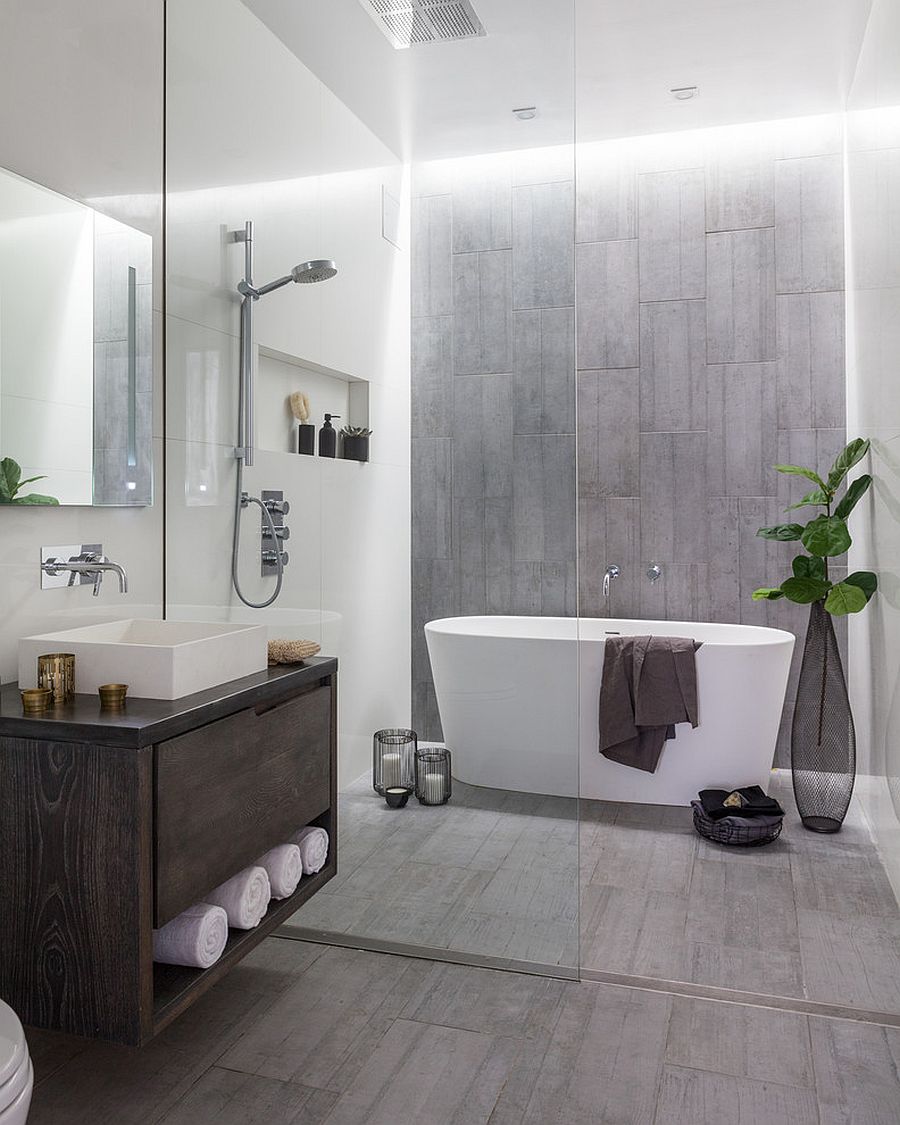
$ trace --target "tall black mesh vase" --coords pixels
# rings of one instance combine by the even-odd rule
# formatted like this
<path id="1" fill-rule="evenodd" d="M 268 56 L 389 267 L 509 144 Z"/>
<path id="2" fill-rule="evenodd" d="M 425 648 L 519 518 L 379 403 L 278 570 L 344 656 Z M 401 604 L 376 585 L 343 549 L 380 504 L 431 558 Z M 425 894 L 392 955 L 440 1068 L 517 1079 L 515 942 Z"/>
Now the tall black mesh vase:
<path id="1" fill-rule="evenodd" d="M 843 667 L 831 616 L 825 609 L 822 601 L 810 605 L 810 614 L 798 685 L 791 737 L 791 758 L 794 793 L 803 825 L 812 832 L 833 833 L 839 831 L 848 809 L 855 781 L 856 759 L 855 731 Z"/>

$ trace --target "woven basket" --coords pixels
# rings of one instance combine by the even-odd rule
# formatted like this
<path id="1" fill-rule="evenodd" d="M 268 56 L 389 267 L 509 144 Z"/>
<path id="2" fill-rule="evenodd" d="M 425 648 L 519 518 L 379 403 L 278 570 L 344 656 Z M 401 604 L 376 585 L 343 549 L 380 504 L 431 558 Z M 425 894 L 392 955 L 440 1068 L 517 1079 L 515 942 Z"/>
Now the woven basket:
<path id="1" fill-rule="evenodd" d="M 744 822 L 738 825 L 731 823 L 730 819 L 712 820 L 705 812 L 700 801 L 691 801 L 694 827 L 700 836 L 723 845 L 743 847 L 756 847 L 766 845 L 776 840 L 782 832 L 783 820 L 774 825 L 765 825 L 755 824 L 752 818 L 746 818 Z"/>

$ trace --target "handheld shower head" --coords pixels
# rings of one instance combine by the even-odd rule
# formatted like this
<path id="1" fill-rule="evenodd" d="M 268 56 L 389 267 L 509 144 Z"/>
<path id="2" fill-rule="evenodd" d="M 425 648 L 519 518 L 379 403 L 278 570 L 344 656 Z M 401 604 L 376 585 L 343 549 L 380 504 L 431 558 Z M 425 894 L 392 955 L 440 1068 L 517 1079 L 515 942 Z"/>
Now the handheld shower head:
<path id="1" fill-rule="evenodd" d="M 332 260 L 312 260 L 296 265 L 291 272 L 291 276 L 294 282 L 305 284 L 317 283 L 331 279 L 337 274 L 338 270 L 336 263 Z"/>

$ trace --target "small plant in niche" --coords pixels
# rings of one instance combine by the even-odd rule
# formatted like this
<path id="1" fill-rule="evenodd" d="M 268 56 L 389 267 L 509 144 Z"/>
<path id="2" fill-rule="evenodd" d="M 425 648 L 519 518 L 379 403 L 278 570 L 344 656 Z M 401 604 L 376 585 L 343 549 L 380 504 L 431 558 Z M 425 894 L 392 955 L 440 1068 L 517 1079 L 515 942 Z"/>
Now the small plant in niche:
<path id="1" fill-rule="evenodd" d="M 800 554 L 792 561 L 792 575 L 776 587 L 761 587 L 752 593 L 753 600 L 774 600 L 785 598 L 798 604 L 811 604 L 822 601 L 826 611 L 834 616 L 843 616 L 863 610 L 877 588 L 877 575 L 867 571 L 859 571 L 836 583 L 830 581 L 828 567 L 829 559 L 842 555 L 850 548 L 852 541 L 847 525 L 848 517 L 872 483 L 871 475 L 863 474 L 848 485 L 846 492 L 835 505 L 836 495 L 851 468 L 865 456 L 871 443 L 867 440 L 855 439 L 845 447 L 824 479 L 814 470 L 794 465 L 777 465 L 773 467 L 780 473 L 805 477 L 817 486 L 786 511 L 810 507 L 825 509 L 805 524 L 789 523 L 761 528 L 756 532 L 759 537 L 783 542 L 799 541 L 809 554 Z"/>
<path id="2" fill-rule="evenodd" d="M 341 430 L 341 450 L 343 459 L 351 459 L 363 462 L 368 461 L 369 453 L 369 441 L 372 431 L 366 427 L 345 425 Z"/>
<path id="3" fill-rule="evenodd" d="M 22 488 L 27 485 L 46 478 L 42 476 L 37 476 L 21 480 L 21 466 L 11 458 L 7 457 L 0 460 L 0 504 L 26 506 L 58 506 L 59 502 L 57 498 L 37 493 L 28 493 L 20 495 Z"/>

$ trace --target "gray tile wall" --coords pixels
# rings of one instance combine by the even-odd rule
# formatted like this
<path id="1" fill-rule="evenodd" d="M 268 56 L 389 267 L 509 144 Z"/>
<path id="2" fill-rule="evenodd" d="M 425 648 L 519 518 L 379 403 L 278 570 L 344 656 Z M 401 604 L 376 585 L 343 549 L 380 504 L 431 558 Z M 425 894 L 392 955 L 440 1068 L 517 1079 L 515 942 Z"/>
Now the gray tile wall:
<path id="1" fill-rule="evenodd" d="M 603 616 L 602 575 L 607 563 L 618 563 L 623 574 L 613 588 L 613 616 L 773 624 L 804 634 L 805 614 L 798 606 L 750 601 L 751 589 L 778 578 L 792 554 L 791 544 L 770 544 L 755 537 L 758 526 L 777 521 L 804 485 L 773 472 L 776 461 L 828 464 L 845 441 L 843 262 L 843 211 L 839 130 L 814 130 L 809 137 L 777 125 L 673 139 L 583 147 L 575 176 L 560 178 L 557 153 L 548 154 L 546 183 L 540 182 L 540 161 L 501 157 L 431 166 L 417 180 L 413 233 L 413 617 L 414 726 L 424 737 L 439 737 L 439 724 L 421 627 L 428 619 L 457 612 Z M 663 566 L 663 579 L 651 587 L 644 574 L 651 561 Z"/>

